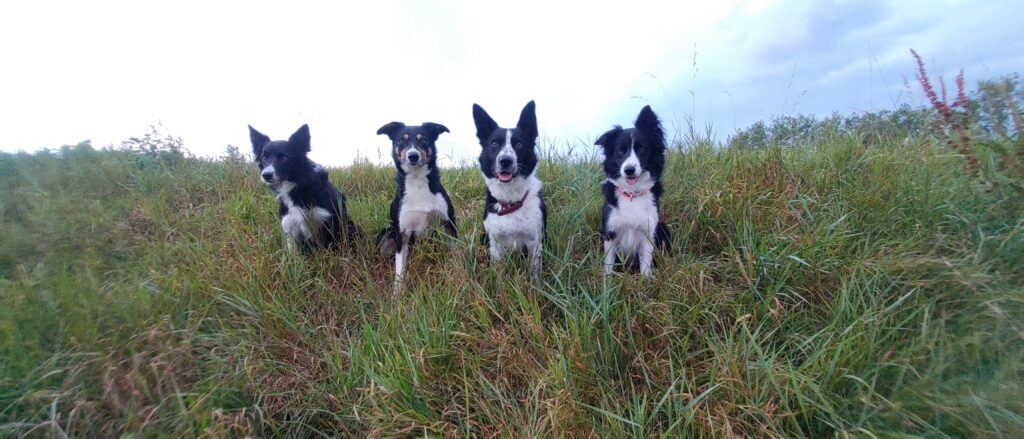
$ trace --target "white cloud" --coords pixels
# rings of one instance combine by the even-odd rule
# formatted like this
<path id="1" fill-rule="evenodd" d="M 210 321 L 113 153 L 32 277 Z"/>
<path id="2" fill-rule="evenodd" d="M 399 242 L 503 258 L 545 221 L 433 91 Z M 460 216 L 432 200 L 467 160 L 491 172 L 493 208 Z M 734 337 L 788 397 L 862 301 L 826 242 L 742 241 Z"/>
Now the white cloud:
<path id="1" fill-rule="evenodd" d="M 757 0 L 746 2 L 639 2 L 611 5 L 588 2 L 518 2 L 500 6 L 487 2 L 455 1 L 430 4 L 415 2 L 323 3 L 179 2 L 164 4 L 138 3 L 19 2 L 0 7 L 0 56 L 6 67 L 0 74 L 0 117 L 5 127 L 0 150 L 33 149 L 92 139 L 95 145 L 115 143 L 161 120 L 169 133 L 182 136 L 190 150 L 205 155 L 219 155 L 228 143 L 248 149 L 247 123 L 276 138 L 284 138 L 303 123 L 310 123 L 316 161 L 343 166 L 358 154 L 377 160 L 379 150 L 387 151 L 387 139 L 373 135 L 379 126 L 390 121 L 443 123 L 453 131 L 440 139 L 442 150 L 462 159 L 474 156 L 477 148 L 470 110 L 471 103 L 481 103 L 501 124 L 512 125 L 525 102 L 536 98 L 542 134 L 562 141 L 579 139 L 587 142 L 613 123 L 629 123 L 641 105 L 651 102 L 671 129 L 683 128 L 684 118 L 713 123 L 721 134 L 774 114 L 888 107 L 912 67 L 906 48 L 916 47 L 943 72 L 960 66 L 985 69 L 975 79 L 1020 68 L 1023 49 L 1014 35 L 1010 2 L 978 4 L 893 1 L 869 6 L 859 3 L 778 2 Z"/>

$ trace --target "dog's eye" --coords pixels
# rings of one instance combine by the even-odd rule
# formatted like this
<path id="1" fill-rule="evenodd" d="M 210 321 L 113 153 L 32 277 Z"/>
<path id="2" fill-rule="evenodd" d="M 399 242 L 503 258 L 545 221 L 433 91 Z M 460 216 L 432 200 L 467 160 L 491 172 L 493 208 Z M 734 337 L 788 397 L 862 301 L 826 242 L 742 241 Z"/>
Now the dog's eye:
<path id="1" fill-rule="evenodd" d="M 425 145 L 427 144 L 427 140 L 424 138 L 422 138 L 418 140 L 418 143 L 421 145 Z"/>
<path id="2" fill-rule="evenodd" d="M 498 148 L 500 146 L 497 141 L 493 142 L 491 144 L 492 149 L 493 148 Z"/>
<path id="3" fill-rule="evenodd" d="M 406 144 L 406 140 L 404 139 L 400 139 L 399 138 L 398 143 L 400 146 L 404 146 Z"/>
<path id="4" fill-rule="evenodd" d="M 523 146 L 524 145 L 520 142 L 518 142 L 515 144 L 515 148 L 517 149 L 521 149 Z"/>
<path id="5" fill-rule="evenodd" d="M 281 153 L 282 154 L 278 154 L 277 157 L 279 160 L 286 161 L 289 159 L 288 155 Z"/>

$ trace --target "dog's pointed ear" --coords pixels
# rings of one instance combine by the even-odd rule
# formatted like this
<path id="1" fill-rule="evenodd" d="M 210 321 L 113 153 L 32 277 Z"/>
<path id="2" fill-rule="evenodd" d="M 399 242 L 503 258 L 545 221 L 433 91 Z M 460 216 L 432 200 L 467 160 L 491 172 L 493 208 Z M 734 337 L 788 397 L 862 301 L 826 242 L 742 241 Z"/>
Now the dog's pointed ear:
<path id="1" fill-rule="evenodd" d="M 384 125 L 377 130 L 376 135 L 387 135 L 390 139 L 394 140 L 394 136 L 401 130 L 405 127 L 404 123 L 395 121 Z"/>
<path id="2" fill-rule="evenodd" d="M 657 146 L 664 147 L 665 143 L 665 135 L 659 119 L 656 115 L 648 104 L 641 110 L 635 123 L 635 127 L 646 135 L 649 140 Z"/>
<path id="3" fill-rule="evenodd" d="M 430 136 L 431 140 L 436 140 L 442 133 L 446 133 L 450 132 L 448 128 L 443 125 L 435 123 L 429 122 L 424 122 L 421 126 Z"/>
<path id="4" fill-rule="evenodd" d="M 595 144 L 602 147 L 607 156 L 614 147 L 614 140 L 622 131 L 621 126 L 615 125 L 612 129 L 606 132 L 599 137 L 595 142 Z"/>
<path id="5" fill-rule="evenodd" d="M 521 112 L 519 120 L 517 124 L 517 128 L 526 133 L 531 140 L 535 140 L 538 135 L 538 130 L 535 109 L 535 102 L 532 100 L 527 103 Z"/>
<path id="6" fill-rule="evenodd" d="M 482 145 L 492 133 L 499 128 L 497 123 L 488 114 L 482 107 L 477 104 L 473 104 L 473 116 L 476 129 L 476 134 Z"/>
<path id="7" fill-rule="evenodd" d="M 253 153 L 258 162 L 262 151 L 263 147 L 270 141 L 269 137 L 261 133 L 249 125 L 250 138 L 252 143 Z"/>
<path id="8" fill-rule="evenodd" d="M 303 152 L 309 153 L 310 149 L 310 136 L 308 124 L 304 124 L 294 133 L 290 136 L 288 141 L 291 146 L 299 149 Z"/>

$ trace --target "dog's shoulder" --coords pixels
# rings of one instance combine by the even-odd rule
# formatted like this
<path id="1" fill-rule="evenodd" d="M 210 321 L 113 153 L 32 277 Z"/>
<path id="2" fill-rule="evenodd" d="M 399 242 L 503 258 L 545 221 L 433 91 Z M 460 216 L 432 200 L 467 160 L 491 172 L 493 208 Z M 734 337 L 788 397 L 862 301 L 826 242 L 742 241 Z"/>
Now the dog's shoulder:
<path id="1" fill-rule="evenodd" d="M 616 186 L 611 181 L 605 180 L 601 186 L 602 193 L 606 206 L 617 207 L 618 201 L 616 195 Z"/>

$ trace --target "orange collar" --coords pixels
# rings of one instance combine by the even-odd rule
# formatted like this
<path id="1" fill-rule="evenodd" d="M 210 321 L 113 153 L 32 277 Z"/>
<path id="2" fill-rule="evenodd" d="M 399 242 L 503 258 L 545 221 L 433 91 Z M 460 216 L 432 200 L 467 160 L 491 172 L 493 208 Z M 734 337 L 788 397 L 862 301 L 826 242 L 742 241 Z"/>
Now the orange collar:
<path id="1" fill-rule="evenodd" d="M 616 190 L 618 194 L 630 201 L 631 201 L 635 198 L 645 195 L 649 191 L 633 192 L 625 191 L 620 187 L 616 186 Z"/>

